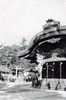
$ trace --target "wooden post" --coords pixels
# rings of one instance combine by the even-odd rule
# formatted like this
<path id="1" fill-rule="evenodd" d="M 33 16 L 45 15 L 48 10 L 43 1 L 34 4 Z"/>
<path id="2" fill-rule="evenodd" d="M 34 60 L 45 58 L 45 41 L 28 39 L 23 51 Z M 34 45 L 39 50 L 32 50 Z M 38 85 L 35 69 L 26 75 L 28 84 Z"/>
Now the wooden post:
<path id="1" fill-rule="evenodd" d="M 17 66 L 16 68 L 16 78 L 17 76 Z"/>

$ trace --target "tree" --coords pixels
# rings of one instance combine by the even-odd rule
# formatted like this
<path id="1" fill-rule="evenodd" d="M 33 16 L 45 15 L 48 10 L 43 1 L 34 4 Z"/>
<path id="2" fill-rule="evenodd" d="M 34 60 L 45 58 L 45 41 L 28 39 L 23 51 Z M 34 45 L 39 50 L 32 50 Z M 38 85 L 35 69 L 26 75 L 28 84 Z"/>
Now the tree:
<path id="1" fill-rule="evenodd" d="M 23 50 L 27 48 L 27 40 L 24 38 L 23 38 L 20 44 L 22 49 L 23 49 Z"/>

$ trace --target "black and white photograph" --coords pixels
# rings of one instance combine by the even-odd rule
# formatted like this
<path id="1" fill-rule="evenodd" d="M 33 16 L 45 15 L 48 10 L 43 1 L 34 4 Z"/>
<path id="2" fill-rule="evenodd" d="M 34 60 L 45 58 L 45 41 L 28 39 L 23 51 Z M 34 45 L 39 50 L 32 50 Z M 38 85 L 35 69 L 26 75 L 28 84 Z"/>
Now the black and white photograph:
<path id="1" fill-rule="evenodd" d="M 0 0 L 0 100 L 66 100 L 66 0 Z"/>

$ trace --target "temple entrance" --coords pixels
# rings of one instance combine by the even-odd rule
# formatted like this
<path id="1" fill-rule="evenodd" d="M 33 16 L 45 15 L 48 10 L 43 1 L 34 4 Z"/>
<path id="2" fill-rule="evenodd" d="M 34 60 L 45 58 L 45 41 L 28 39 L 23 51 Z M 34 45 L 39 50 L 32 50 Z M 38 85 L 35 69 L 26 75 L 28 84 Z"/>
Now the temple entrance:
<path id="1" fill-rule="evenodd" d="M 60 61 L 56 62 L 48 62 L 43 65 L 42 72 L 42 78 L 46 78 L 46 79 L 50 78 L 51 80 L 51 78 L 55 79 L 53 78 L 60 79 L 65 79 L 66 77 L 66 61 Z"/>

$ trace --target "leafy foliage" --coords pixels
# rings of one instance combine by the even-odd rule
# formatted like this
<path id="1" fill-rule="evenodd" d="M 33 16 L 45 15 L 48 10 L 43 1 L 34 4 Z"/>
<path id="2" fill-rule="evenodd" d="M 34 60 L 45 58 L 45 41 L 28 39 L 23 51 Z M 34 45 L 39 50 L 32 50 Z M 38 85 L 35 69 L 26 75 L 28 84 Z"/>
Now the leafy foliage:
<path id="1" fill-rule="evenodd" d="M 26 69 L 30 67 L 35 65 L 36 64 L 32 64 L 29 62 L 31 61 L 24 58 L 24 57 L 20 59 L 19 60 L 18 54 L 23 53 L 23 50 L 24 52 L 26 48 L 27 50 L 28 44 L 27 46 L 27 42 L 24 38 L 21 43 L 19 45 L 5 46 L 1 47 L 0 50 L 0 65 L 7 65 L 7 67 L 11 66 L 10 67 L 16 66 L 15 65 L 23 68 Z"/>

